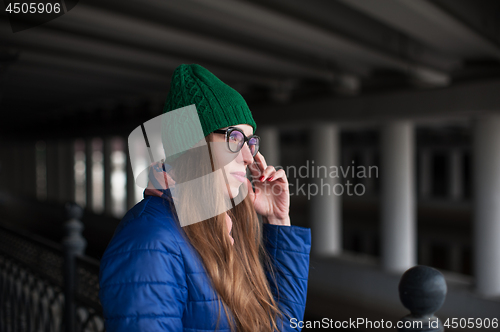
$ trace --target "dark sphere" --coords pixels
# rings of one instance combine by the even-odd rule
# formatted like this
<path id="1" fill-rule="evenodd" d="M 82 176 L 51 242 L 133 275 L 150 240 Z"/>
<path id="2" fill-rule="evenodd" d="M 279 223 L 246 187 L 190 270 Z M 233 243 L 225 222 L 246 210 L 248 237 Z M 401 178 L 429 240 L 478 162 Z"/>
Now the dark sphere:
<path id="1" fill-rule="evenodd" d="M 426 266 L 416 266 L 407 270 L 403 275 L 399 284 L 399 293 L 402 304 L 415 316 L 426 316 L 434 314 L 444 303 L 447 291 L 447 287 L 445 279 L 441 272 L 433 268 Z"/>

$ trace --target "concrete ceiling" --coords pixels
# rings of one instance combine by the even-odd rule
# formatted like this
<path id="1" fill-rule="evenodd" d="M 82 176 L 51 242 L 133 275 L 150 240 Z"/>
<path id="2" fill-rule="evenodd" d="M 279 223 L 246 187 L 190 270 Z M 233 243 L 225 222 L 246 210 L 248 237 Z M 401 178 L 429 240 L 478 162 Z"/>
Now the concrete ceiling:
<path id="1" fill-rule="evenodd" d="M 90 125 L 107 117 L 107 124 L 118 123 L 116 117 L 125 117 L 124 124 L 159 114 L 167 93 L 171 73 L 180 63 L 200 63 L 241 92 L 251 105 L 265 105 L 266 112 L 276 103 L 283 105 L 317 99 L 334 99 L 406 90 L 439 89 L 452 87 L 465 81 L 481 81 L 500 77 L 500 2 L 484 0 L 263 0 L 104 0 L 81 1 L 70 11 L 58 18 L 37 27 L 13 33 L 4 12 L 0 15 L 0 109 L 7 131 L 14 134 L 22 128 L 44 125 Z M 286 105 L 275 109 L 286 116 Z"/>

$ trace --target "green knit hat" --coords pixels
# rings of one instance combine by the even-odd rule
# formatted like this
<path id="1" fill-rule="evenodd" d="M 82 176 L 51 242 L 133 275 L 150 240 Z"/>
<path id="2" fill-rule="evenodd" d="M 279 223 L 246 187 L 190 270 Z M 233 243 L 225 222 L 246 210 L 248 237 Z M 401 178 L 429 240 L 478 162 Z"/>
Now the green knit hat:
<path id="1" fill-rule="evenodd" d="M 206 136 L 215 130 L 226 127 L 241 124 L 247 124 L 252 126 L 255 134 L 256 124 L 249 108 L 242 96 L 235 90 L 223 82 L 202 66 L 195 64 L 187 65 L 183 64 L 176 68 L 172 76 L 170 90 L 162 112 L 166 113 L 195 103 L 204 136 Z"/>

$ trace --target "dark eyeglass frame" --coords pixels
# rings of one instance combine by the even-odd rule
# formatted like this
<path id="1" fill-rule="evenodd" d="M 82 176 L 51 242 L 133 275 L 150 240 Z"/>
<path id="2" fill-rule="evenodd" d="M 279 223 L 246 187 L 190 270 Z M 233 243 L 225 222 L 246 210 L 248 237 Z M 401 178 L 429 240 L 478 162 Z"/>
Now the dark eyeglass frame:
<path id="1" fill-rule="evenodd" d="M 260 146 L 260 137 L 256 135 L 252 135 L 248 137 L 246 136 L 242 130 L 236 127 L 229 127 L 226 129 L 213 130 L 214 133 L 225 134 L 225 139 L 228 145 L 228 149 L 232 152 L 237 153 L 242 149 L 246 142 L 248 146 L 249 139 L 256 138 L 258 142 L 257 147 L 257 148 L 252 156 L 253 158 L 258 153 Z M 238 151 L 233 151 L 230 146 L 229 139 L 230 136 L 233 131 L 237 131 L 241 133 L 243 136 L 244 141 Z"/>

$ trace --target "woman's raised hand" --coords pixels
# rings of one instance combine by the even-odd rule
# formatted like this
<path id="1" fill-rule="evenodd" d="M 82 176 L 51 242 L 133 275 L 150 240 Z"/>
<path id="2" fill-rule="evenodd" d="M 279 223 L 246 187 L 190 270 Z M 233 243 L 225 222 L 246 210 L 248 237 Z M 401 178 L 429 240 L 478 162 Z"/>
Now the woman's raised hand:
<path id="1" fill-rule="evenodd" d="M 262 154 L 258 152 L 254 159 L 254 163 L 249 165 L 252 178 L 252 183 L 249 180 L 247 180 L 248 194 L 253 202 L 256 212 L 264 217 L 270 224 L 290 226 L 289 209 L 290 203 L 289 186 L 285 171 L 283 169 L 277 170 L 272 166 L 268 166 Z M 255 193 L 252 188 L 253 183 L 255 188 Z"/>

